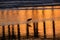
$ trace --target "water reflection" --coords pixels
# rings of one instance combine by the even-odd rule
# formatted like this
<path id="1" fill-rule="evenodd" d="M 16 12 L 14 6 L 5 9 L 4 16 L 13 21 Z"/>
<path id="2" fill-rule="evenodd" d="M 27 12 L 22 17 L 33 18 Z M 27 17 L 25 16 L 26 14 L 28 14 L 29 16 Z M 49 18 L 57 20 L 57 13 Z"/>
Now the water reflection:
<path id="1" fill-rule="evenodd" d="M 4 26 L 5 28 L 4 30 L 5 30 L 5 36 L 12 35 L 12 34 L 15 35 L 17 37 L 18 34 L 18 39 L 20 36 L 26 36 L 26 28 L 28 28 L 28 27 L 26 27 L 27 26 L 26 23 L 23 24 L 21 24 L 22 22 L 26 22 L 27 21 L 27 19 L 29 19 L 32 18 L 32 21 L 34 20 L 35 22 L 37 20 L 39 21 L 37 25 L 39 26 L 37 28 L 38 28 L 38 33 L 33 31 L 34 30 L 34 25 L 33 25 L 33 22 L 29 23 L 31 25 L 31 27 L 29 27 L 29 29 L 27 29 L 28 30 L 29 30 L 28 33 L 27 33 L 29 36 L 34 36 L 34 34 L 36 34 L 37 33 L 39 35 L 39 37 L 43 37 L 44 35 L 45 34 L 47 38 L 53 38 L 53 31 L 52 30 L 53 30 L 53 27 L 52 27 L 52 20 L 45 21 L 44 24 L 43 24 L 43 21 L 40 21 L 40 20 L 43 20 L 43 17 L 44 19 L 47 19 L 47 18 L 49 19 L 52 18 L 52 9 L 44 9 L 44 15 L 42 13 L 43 13 L 43 10 L 12 10 L 11 8 L 10 10 L 3 10 L 3 13 L 2 10 L 0 10 L 0 17 L 1 19 L 0 19 L 0 24 L 6 23 L 5 24 L 9 23 L 10 25 L 6 25 Z M 57 20 L 54 21 L 55 22 L 55 33 L 56 33 L 56 37 L 59 37 L 57 35 L 60 34 L 60 32 L 59 31 L 60 29 L 59 27 L 60 27 L 59 23 L 60 24 L 60 20 L 59 21 Z M 60 9 L 54 9 L 54 19 L 55 17 L 60 17 Z M 4 31 L 2 30 L 2 26 L 0 26 L 0 31 L 2 31 L 0 32 L 0 36 L 4 35 L 2 33 Z M 13 29 L 12 29 L 12 24 L 15 24 Z M 53 8 L 60 8 L 59 6 Z M 51 7 L 44 7 L 44 8 L 51 8 Z M 46 26 L 46 28 L 43 27 L 43 25 L 45 25 Z M 20 23 L 20 24 L 17 24 L 17 23 Z M 13 30 L 13 33 L 12 33 L 12 30 Z M 44 28 L 45 30 L 42 29 Z M 32 11 L 34 11 L 33 13 Z M 44 33 L 46 31 L 46 33 Z M 19 28 L 21 28 L 19 29 Z M 11 33 L 9 34 L 9 33 Z M 42 8 L 42 7 L 41 7 Z M 17 12 L 18 11 L 18 12 Z M 37 12 L 36 12 L 37 11 Z M 17 14 L 18 13 L 18 14 Z M 36 26 L 36 25 L 35 25 Z M 9 27 L 10 26 L 10 27 Z M 19 31 L 20 30 L 20 31 Z M 14 34 L 13 34 L 14 33 Z M 29 33 L 29 34 L 28 33 Z"/>

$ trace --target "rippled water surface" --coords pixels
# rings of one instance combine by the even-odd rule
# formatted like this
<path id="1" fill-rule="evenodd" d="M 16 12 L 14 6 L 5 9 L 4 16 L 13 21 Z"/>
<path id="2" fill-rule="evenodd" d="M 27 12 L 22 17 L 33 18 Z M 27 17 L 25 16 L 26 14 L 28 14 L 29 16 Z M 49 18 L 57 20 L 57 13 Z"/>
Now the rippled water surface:
<path id="1" fill-rule="evenodd" d="M 21 22 L 23 24 L 20 24 L 20 28 L 21 36 L 27 35 L 26 34 L 26 23 L 25 23 L 27 19 L 33 18 L 31 19 L 34 20 L 35 19 L 36 20 L 37 18 L 38 22 L 38 31 L 40 36 L 43 37 L 44 36 L 43 32 L 44 34 L 43 30 L 44 32 L 43 28 L 44 26 L 43 25 L 43 21 L 38 21 L 43 19 L 43 13 L 42 12 L 43 10 L 37 10 L 37 14 L 35 9 L 33 13 L 32 11 L 34 10 L 4 10 L 3 13 L 1 9 L 0 11 L 0 24 L 3 25 L 9 23 L 7 24 L 13 23 L 13 24 L 16 23 L 20 23 Z M 53 36 L 53 31 L 51 30 L 53 30 L 52 26 L 53 28 L 52 24 L 52 20 L 49 20 L 45 21 L 46 25 L 45 23 L 46 27 L 46 32 L 47 38 L 52 38 Z M 56 37 L 60 37 L 60 19 L 58 20 L 53 20 L 55 21 L 55 25 Z M 51 19 L 53 17 L 52 14 L 52 10 L 51 9 L 48 9 L 44 10 L 44 17 L 44 18 Z M 54 16 L 55 18 L 60 17 L 60 9 L 54 9 Z M 29 33 L 30 31 L 29 35 L 33 35 L 34 31 L 33 30 L 33 22 L 30 23 L 31 27 L 29 27 Z M 5 33 L 7 37 L 8 34 L 8 25 L 5 25 Z M 14 27 L 14 31 L 16 35 L 18 34 L 17 31 L 17 25 L 15 24 Z M 2 26 L 0 26 L 0 36 L 2 36 Z M 11 33 L 12 29 L 12 25 L 10 27 L 10 32 L 12 35 L 12 31 Z M 55 6 L 55 8 L 60 8 L 60 6 Z M 50 7 L 44 7 L 47 8 L 52 8 Z M 2 24 L 2 22 L 3 22 L 3 23 Z"/>

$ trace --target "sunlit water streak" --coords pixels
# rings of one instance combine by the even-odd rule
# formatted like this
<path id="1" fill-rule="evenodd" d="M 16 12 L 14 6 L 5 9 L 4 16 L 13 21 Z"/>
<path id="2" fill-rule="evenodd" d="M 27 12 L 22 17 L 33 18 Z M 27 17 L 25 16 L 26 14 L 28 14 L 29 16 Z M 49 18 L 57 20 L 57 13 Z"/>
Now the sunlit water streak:
<path id="1" fill-rule="evenodd" d="M 19 22 L 20 21 L 20 22 L 23 22 L 26 21 L 26 19 L 32 18 L 32 10 L 27 10 L 27 13 L 26 13 L 26 10 L 18 10 L 18 14 L 16 14 L 17 12 L 16 10 L 9 10 L 9 11 L 7 10 L 4 11 L 4 16 L 1 14 L 1 10 L 0 10 L 0 17 L 1 19 L 0 20 L 1 22 L 4 21 L 4 22 L 9 22 L 10 21 L 10 22 L 16 22 L 16 21 Z M 46 22 L 46 31 L 48 31 L 46 32 L 47 33 L 46 35 L 47 35 L 48 38 L 52 38 L 53 37 L 53 31 L 52 30 L 54 30 L 52 29 L 52 21 L 50 20 L 44 22 Z M 60 35 L 59 36 L 60 32 L 59 31 L 60 30 L 60 20 L 55 20 L 56 38 L 58 36 L 60 37 Z M 43 22 L 38 22 L 38 30 L 40 30 L 38 31 L 40 36 L 44 36 L 44 34 L 43 34 Z M 24 24 L 20 24 L 20 30 L 22 30 L 20 31 L 21 32 L 21 36 L 23 36 L 26 35 L 26 24 L 25 23 Z M 52 11 L 49 9 L 49 10 L 44 10 L 45 16 L 44 17 L 49 19 L 52 18 Z M 60 9 L 54 9 L 54 17 L 60 17 Z M 42 15 L 42 10 L 38 10 L 37 16 L 38 15 L 38 18 L 37 19 L 40 20 L 44 18 L 42 17 L 43 15 Z M 34 32 L 33 32 L 33 24 L 32 23 L 30 23 L 32 25 L 32 27 L 29 27 L 29 32 L 31 33 L 29 35 L 33 35 Z M 5 34 L 6 34 L 6 37 L 8 33 L 8 26 L 7 25 L 5 26 Z M 17 33 L 17 25 L 14 25 L 15 27 L 14 27 L 14 31 L 16 35 L 19 33 Z M 2 26 L 0 26 L 0 36 L 2 36 Z M 12 34 L 11 30 L 12 31 L 11 27 L 12 28 L 12 26 L 10 26 L 10 33 Z M 60 6 L 55 6 L 55 8 L 60 8 Z M 8 20 L 4 19 L 3 21 L 2 18 L 7 18 Z M 25 16 L 26 16 L 26 14 L 28 15 L 27 18 Z M 7 11 L 8 11 L 8 15 L 7 15 Z M 49 7 L 46 7 L 46 8 L 49 8 Z M 1 17 L 3 17 L 1 18 Z M 17 15 L 18 15 L 18 16 Z"/>

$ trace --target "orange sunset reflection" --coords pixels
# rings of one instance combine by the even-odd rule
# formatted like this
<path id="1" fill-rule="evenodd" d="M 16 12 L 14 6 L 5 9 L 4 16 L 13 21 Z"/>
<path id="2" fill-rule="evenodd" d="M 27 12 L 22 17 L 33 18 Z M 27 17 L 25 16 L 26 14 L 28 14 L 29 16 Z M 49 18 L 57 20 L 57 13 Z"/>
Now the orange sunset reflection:
<path id="1" fill-rule="evenodd" d="M 43 33 L 44 30 L 43 30 L 43 22 L 42 21 L 39 21 L 39 20 L 42 20 L 43 19 L 43 13 L 42 12 L 43 10 L 37 10 L 37 13 L 36 13 L 36 10 L 34 10 L 34 14 L 32 13 L 32 10 L 12 10 L 11 8 L 10 10 L 4 10 L 4 14 L 1 14 L 1 12 L 2 10 L 0 10 L 0 17 L 2 17 L 3 18 L 3 20 L 2 19 L 0 19 L 1 20 L 1 22 L 4 21 L 6 23 L 10 21 L 10 22 L 25 22 L 26 20 L 30 18 L 33 18 L 33 21 L 34 19 L 36 20 L 36 19 L 38 20 L 38 32 L 39 32 L 39 35 L 43 37 L 45 35 Z M 54 16 L 55 19 L 56 17 L 60 17 L 60 9 L 54 9 L 54 15 L 52 16 L 52 10 L 51 9 L 46 9 L 44 10 L 44 18 L 48 19 L 47 18 L 49 19 L 52 18 Z M 52 31 L 53 29 L 52 29 L 52 21 L 51 20 L 45 21 L 46 24 L 46 35 L 47 35 L 47 38 L 52 38 L 53 37 L 53 31 Z M 59 33 L 60 34 L 60 31 L 59 31 L 60 30 L 60 19 L 59 20 L 55 20 L 55 31 L 56 31 L 56 37 L 60 37 Z M 23 24 L 20 24 L 20 31 L 21 33 L 20 32 L 21 36 L 25 36 L 26 35 L 26 23 Z M 33 31 L 33 22 L 30 23 L 31 27 L 29 27 L 29 35 L 34 35 L 34 31 Z M 18 33 L 17 32 L 18 29 L 17 29 L 17 25 L 14 25 L 14 32 L 16 36 Z M 5 35 L 7 36 L 8 35 L 8 25 L 5 26 Z M 2 26 L 0 26 L 0 36 L 2 36 Z M 12 26 L 10 26 L 10 32 L 11 34 L 13 33 L 11 32 L 12 31 Z M 47 6 L 43 8 L 53 8 L 51 6 Z M 54 6 L 54 8 L 60 8 L 60 6 Z M 19 12 L 17 13 L 17 11 Z M 4 15 L 3 17 L 2 15 Z M 7 19 L 4 18 L 7 18 Z M 8 13 L 7 12 L 8 11 Z M 28 11 L 26 12 L 26 11 Z M 7 20 L 7 19 L 9 19 Z M 42 7 L 41 8 L 42 8 Z M 8 16 L 7 16 L 8 15 Z"/>

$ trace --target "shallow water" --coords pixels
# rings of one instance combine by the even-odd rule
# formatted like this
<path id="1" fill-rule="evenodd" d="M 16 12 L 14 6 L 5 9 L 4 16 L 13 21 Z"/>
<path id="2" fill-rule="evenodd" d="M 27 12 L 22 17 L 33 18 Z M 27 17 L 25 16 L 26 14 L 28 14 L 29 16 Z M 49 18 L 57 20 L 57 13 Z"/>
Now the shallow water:
<path id="1" fill-rule="evenodd" d="M 34 15 L 32 15 L 33 13 L 32 13 L 32 10 L 27 10 L 27 13 L 26 13 L 26 10 L 18 10 L 18 14 L 16 10 L 4 10 L 3 15 L 0 9 L 0 17 L 1 19 L 0 19 L 0 24 L 2 24 L 1 22 L 2 22 L 4 23 L 7 24 L 8 22 L 10 22 L 14 24 L 14 22 L 20 23 L 19 22 L 25 22 L 26 20 L 30 18 L 34 18 L 32 20 L 33 20 L 37 18 L 39 20 L 43 19 L 42 10 L 38 10 L 38 13 L 36 13 L 36 10 L 34 10 Z M 47 35 L 47 38 L 52 38 L 53 37 L 53 31 L 52 30 L 53 30 L 52 27 L 54 27 L 52 26 L 52 21 L 51 20 L 45 21 L 46 24 L 46 35 Z M 55 31 L 56 31 L 56 37 L 60 37 L 60 31 L 59 30 L 60 30 L 60 19 L 59 20 L 55 20 Z M 45 27 L 43 26 L 43 22 L 40 21 L 38 21 L 38 32 L 39 32 L 39 36 L 44 36 L 43 32 L 44 33 L 43 31 L 45 30 L 43 30 L 43 27 Z M 23 36 L 26 35 L 26 23 L 23 24 L 20 24 L 20 31 L 21 33 L 20 34 L 21 34 L 21 36 Z M 44 14 L 44 18 L 47 18 L 49 19 L 52 18 L 52 11 L 49 9 L 49 10 L 44 10 L 44 12 L 45 14 Z M 54 9 L 54 16 L 56 18 L 56 17 L 60 17 L 60 9 Z M 34 35 L 34 31 L 33 31 L 33 23 L 32 22 L 30 23 L 31 27 L 29 27 L 29 32 L 30 32 L 29 35 Z M 5 35 L 8 35 L 8 25 L 5 25 Z M 14 31 L 16 36 L 18 33 L 17 33 L 17 25 L 14 25 Z M 2 26 L 0 26 L 0 36 L 2 36 Z M 12 26 L 10 26 L 10 33 L 12 34 L 11 30 L 12 31 Z M 60 6 L 55 6 L 55 8 L 60 8 Z M 48 6 L 47 8 L 49 8 Z M 7 11 L 9 12 L 7 13 Z M 50 7 L 51 8 L 51 7 Z M 3 25 L 4 25 L 4 24 Z"/>

